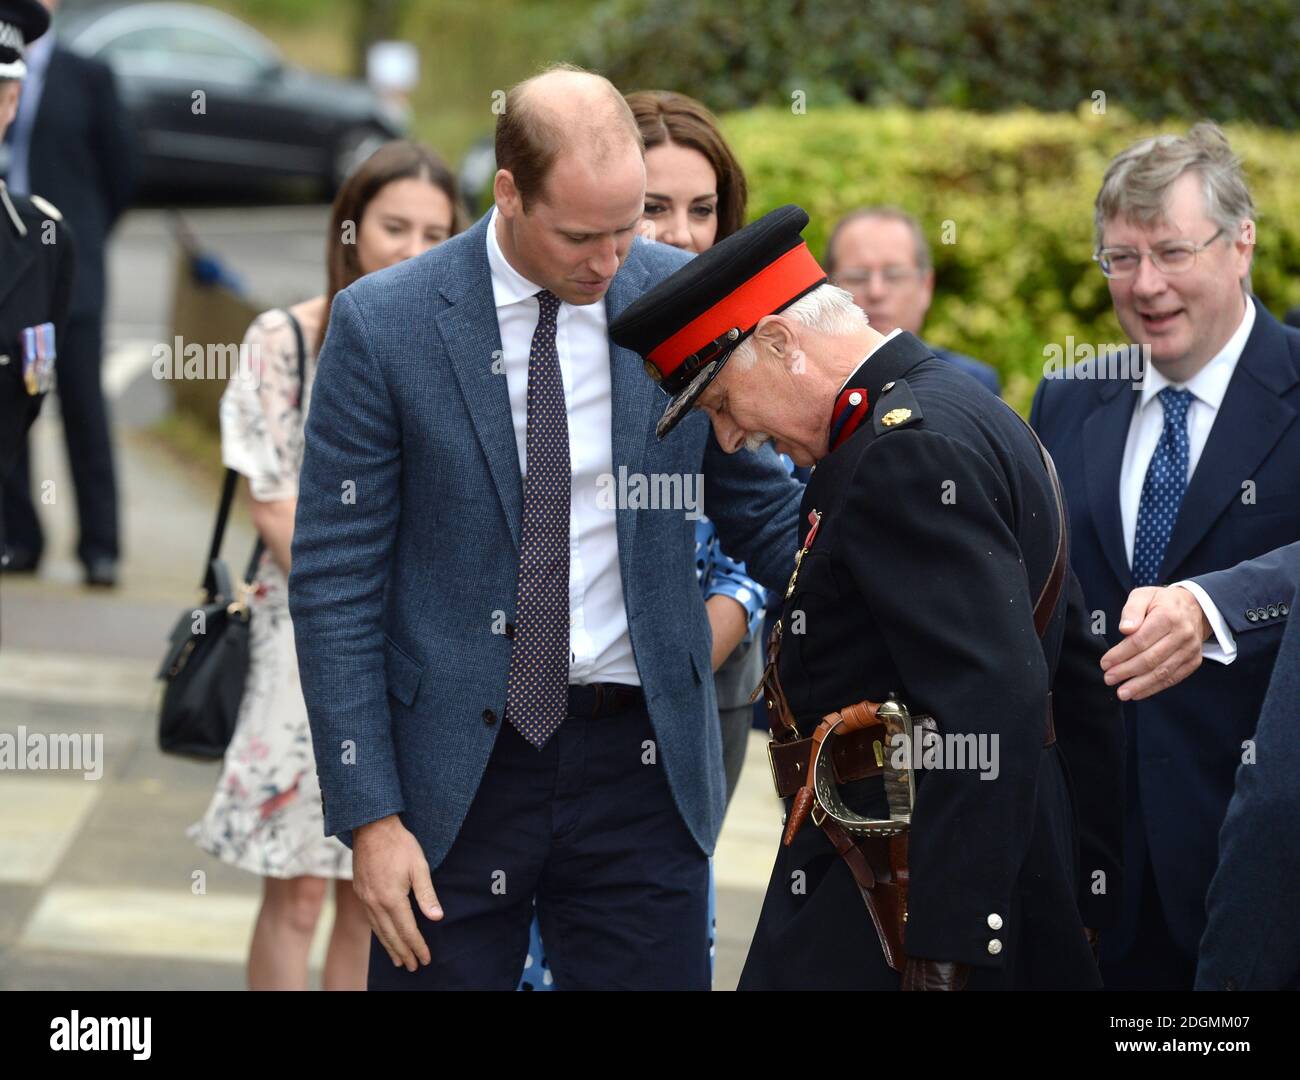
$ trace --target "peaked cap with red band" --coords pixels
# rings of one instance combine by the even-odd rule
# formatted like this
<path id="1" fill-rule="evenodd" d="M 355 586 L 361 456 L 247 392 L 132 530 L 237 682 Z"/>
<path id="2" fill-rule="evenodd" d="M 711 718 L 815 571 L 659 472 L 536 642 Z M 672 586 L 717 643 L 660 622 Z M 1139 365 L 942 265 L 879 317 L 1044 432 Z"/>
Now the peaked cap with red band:
<path id="1" fill-rule="evenodd" d="M 643 356 L 647 373 L 672 398 L 656 428 L 660 440 L 672 430 L 720 371 L 736 347 L 750 335 L 761 318 L 779 312 L 828 279 L 800 235 L 810 218 L 797 205 L 787 205 L 767 214 L 705 251 L 629 306 L 610 326 L 610 337 L 618 344 Z"/>

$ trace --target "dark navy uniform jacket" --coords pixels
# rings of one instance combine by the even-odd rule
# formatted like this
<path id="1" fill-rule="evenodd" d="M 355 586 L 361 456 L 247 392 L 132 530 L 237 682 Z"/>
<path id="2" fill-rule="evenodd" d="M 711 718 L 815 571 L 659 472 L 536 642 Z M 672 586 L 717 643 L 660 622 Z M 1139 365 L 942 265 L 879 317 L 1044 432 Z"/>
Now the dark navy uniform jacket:
<path id="1" fill-rule="evenodd" d="M 29 396 L 24 386 L 22 330 L 51 321 L 55 326 L 56 353 L 69 311 L 75 259 L 70 229 L 50 204 L 9 193 L 9 199 L 27 230 L 24 237 L 4 208 L 0 205 L 0 484 L 10 472 L 29 426 L 39 411 L 42 398 Z"/>
<path id="2" fill-rule="evenodd" d="M 1071 572 L 1043 641 L 1036 634 L 1031 610 L 1053 564 L 1059 528 L 1050 483 L 1032 435 L 1004 403 L 982 391 L 907 332 L 877 348 L 845 385 L 867 389 L 870 415 L 814 469 L 803 500 L 801 542 L 807 537 L 809 511 L 821 511 L 821 524 L 784 608 L 779 674 L 802 733 L 808 735 L 825 713 L 867 698 L 878 702 L 893 693 L 915 713 L 931 713 L 944 733 L 996 737 L 996 779 L 982 779 L 976 768 L 921 771 L 910 842 L 911 891 L 904 946 L 908 955 L 973 965 L 970 987 L 1094 987 L 1101 984 L 1082 928 L 1106 926 L 1114 917 L 1118 893 L 1124 734 L 1118 704 L 1098 665 L 1103 643 L 1091 631 Z M 850 873 L 819 829 L 808 823 L 789 848 L 780 848 L 741 988 L 897 988 Z M 878 777 L 847 786 L 861 806 L 884 810 Z M 1045 748 L 1048 691 L 1054 692 L 1056 745 Z"/>

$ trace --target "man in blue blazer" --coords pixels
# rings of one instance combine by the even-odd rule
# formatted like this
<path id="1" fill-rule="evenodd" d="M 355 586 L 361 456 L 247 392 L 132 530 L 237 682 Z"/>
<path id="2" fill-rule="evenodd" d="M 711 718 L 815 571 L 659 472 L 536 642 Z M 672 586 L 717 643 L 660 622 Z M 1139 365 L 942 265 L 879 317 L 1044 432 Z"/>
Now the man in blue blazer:
<path id="1" fill-rule="evenodd" d="M 1219 128 L 1199 123 L 1185 137 L 1159 136 L 1122 152 L 1107 169 L 1096 205 L 1097 259 L 1106 275 L 1119 322 L 1132 342 L 1149 350 L 1149 362 L 1136 371 L 1116 363 L 1090 377 L 1045 378 L 1036 393 L 1030 418 L 1056 460 L 1071 512 L 1072 558 L 1097 630 L 1114 646 L 1131 627 L 1121 625 L 1121 613 L 1133 588 L 1181 582 L 1293 542 L 1300 536 L 1300 423 L 1300 335 L 1280 325 L 1248 294 L 1255 212 L 1239 166 Z M 1217 861 L 1217 840 L 1246 741 L 1255 732 L 1271 660 L 1244 647 L 1232 664 L 1204 664 L 1183 682 L 1146 701 L 1123 692 L 1129 748 L 1122 917 L 1119 929 L 1101 937 L 1102 974 L 1108 986 L 1124 988 L 1191 988 L 1205 919 L 1205 895 Z"/>
<path id="2" fill-rule="evenodd" d="M 560 67 L 512 88 L 497 122 L 495 209 L 470 229 L 421 257 L 362 280 L 336 297 L 309 410 L 290 578 L 290 605 L 323 797 L 325 828 L 354 849 L 354 885 L 372 920 L 371 988 L 514 988 L 524 965 L 534 904 L 559 988 L 707 988 L 707 862 L 723 818 L 725 788 L 705 613 L 694 570 L 694 519 L 707 512 L 725 544 L 765 586 L 782 587 L 792 564 L 800 490 L 773 452 L 723 455 L 701 415 L 660 443 L 654 429 L 665 402 L 636 355 L 610 343 L 607 322 L 689 256 L 633 237 L 644 207 L 644 156 L 634 120 L 617 89 L 599 76 Z"/>
<path id="3" fill-rule="evenodd" d="M 1300 829 L 1300 789 L 1294 780 L 1300 769 L 1300 631 L 1290 617 L 1300 585 L 1300 545 L 1299 541 L 1252 560 L 1163 589 L 1138 589 L 1130 597 L 1123 617 L 1131 621 L 1127 639 L 1102 658 L 1107 680 L 1138 700 L 1179 682 L 1199 666 L 1202 656 L 1229 664 L 1242 652 L 1278 656 L 1258 724 L 1240 769 L 1219 839 L 1219 862 L 1207 898 L 1207 927 L 1200 943 L 1196 989 L 1300 989 Z"/>

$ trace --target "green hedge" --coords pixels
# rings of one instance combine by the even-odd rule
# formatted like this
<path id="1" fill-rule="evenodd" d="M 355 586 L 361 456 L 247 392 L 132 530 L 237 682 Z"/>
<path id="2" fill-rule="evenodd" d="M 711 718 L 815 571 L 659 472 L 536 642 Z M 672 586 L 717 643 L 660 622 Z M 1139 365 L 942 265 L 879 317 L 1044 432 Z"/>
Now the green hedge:
<path id="1" fill-rule="evenodd" d="M 845 107 L 794 114 L 789 108 L 754 110 L 723 116 L 723 126 L 747 173 L 752 194 L 750 212 L 755 217 L 789 201 L 805 207 L 812 221 L 804 234 L 820 259 L 832 223 L 844 212 L 868 203 L 895 203 L 917 215 L 931 242 L 937 273 L 936 295 L 924 333 L 932 342 L 969 353 L 998 367 L 1011 403 L 1024 409 L 1041 374 L 1047 344 L 1065 345 L 1067 336 L 1094 345 L 1124 342 L 1111 307 L 1105 280 L 1091 258 L 1093 202 L 1106 164 L 1119 149 L 1159 130 L 1113 109 L 1096 116 L 1086 106 L 1076 114 L 1010 113 L 983 115 L 947 110 L 920 112 Z M 1277 315 L 1300 301 L 1300 135 L 1229 124 L 1224 130 L 1243 161 L 1257 206 L 1258 240 L 1252 282 L 1257 295 Z M 943 223 L 955 225 L 955 243 L 943 244 Z M 1184 131 L 1186 124 L 1158 129 Z"/>
<path id="2" fill-rule="evenodd" d="M 724 111 L 777 103 L 799 88 L 820 102 L 849 101 L 877 106 L 954 107 L 993 111 L 1019 106 L 1066 112 L 1103 90 L 1112 104 L 1149 119 L 1203 115 L 1293 128 L 1300 126 L 1300 7 L 1292 0 L 1094 0 L 1085 4 L 1056 0 L 931 0 L 864 3 L 859 0 L 801 0 L 795 3 L 749 0 L 607 0 L 599 6 L 579 53 L 583 62 L 602 70 L 620 86 L 662 86 L 695 96 Z"/>

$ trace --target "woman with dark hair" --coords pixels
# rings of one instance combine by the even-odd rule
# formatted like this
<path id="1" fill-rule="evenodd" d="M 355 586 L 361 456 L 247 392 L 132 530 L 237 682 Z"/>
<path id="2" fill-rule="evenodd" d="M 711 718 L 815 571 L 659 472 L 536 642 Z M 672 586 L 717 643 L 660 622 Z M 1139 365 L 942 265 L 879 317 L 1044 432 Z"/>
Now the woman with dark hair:
<path id="1" fill-rule="evenodd" d="M 710 111 L 694 99 L 669 91 L 640 91 L 625 95 L 644 140 L 647 181 L 642 233 L 649 238 L 699 254 L 741 228 L 744 223 L 748 192 L 745 176 Z M 697 569 L 713 636 L 712 658 L 719 710 L 728 803 L 733 795 L 743 763 L 753 712 L 748 698 L 762 676 L 761 628 L 766 592 L 746 574 L 743 564 L 733 561 L 721 550 L 714 525 L 704 518 L 697 523 L 696 542 Z"/>
<path id="2" fill-rule="evenodd" d="M 252 517 L 266 548 L 253 583 L 250 664 L 236 727 L 210 806 L 187 834 L 204 850 L 264 878 L 263 897 L 251 944 L 248 968 L 249 989 L 307 989 L 309 952 L 331 879 L 336 909 L 322 980 L 323 989 L 365 989 L 372 928 L 351 886 L 352 854 L 336 837 L 326 836 L 306 708 L 300 687 L 286 591 L 299 475 L 304 445 L 304 423 L 319 351 L 335 295 L 360 277 L 421 254 L 462 227 L 455 178 L 435 152 L 417 144 L 399 140 L 382 146 L 349 176 L 335 198 L 327 243 L 327 293 L 282 310 L 267 311 L 252 323 L 244 339 L 254 370 L 235 374 L 222 397 L 220 411 L 224 463 L 246 476 L 252 499 Z"/>

